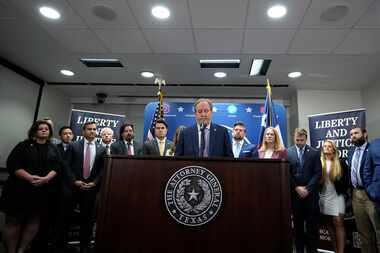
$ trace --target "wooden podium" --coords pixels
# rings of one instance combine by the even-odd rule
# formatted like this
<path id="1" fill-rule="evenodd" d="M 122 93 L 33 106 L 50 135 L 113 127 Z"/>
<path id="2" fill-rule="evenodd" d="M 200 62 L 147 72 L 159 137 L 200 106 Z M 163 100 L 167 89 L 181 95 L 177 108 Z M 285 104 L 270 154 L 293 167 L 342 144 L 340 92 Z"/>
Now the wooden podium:
<path id="1" fill-rule="evenodd" d="M 289 178 L 288 163 L 276 160 L 262 160 L 208 159 L 165 158 L 111 156 L 107 158 L 106 170 L 104 175 L 97 219 L 96 248 L 96 253 L 123 253 L 127 252 L 138 253 L 166 252 L 181 253 L 240 252 L 244 253 L 253 252 L 277 253 L 282 252 L 291 252 L 292 245 L 291 232 Z M 187 166 L 199 166 L 213 173 L 219 181 L 222 189 L 222 202 L 219 210 L 208 223 L 197 226 L 187 226 L 179 223 L 170 215 L 165 202 L 166 186 L 170 178 L 182 168 Z M 193 200 L 197 197 L 193 191 L 192 196 Z"/>

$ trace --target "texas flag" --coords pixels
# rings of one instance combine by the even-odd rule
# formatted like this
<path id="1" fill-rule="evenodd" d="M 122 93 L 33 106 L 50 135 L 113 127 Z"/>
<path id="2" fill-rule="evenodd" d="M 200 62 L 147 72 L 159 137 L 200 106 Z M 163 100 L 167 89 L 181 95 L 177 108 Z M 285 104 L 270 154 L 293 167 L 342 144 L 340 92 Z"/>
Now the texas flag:
<path id="1" fill-rule="evenodd" d="M 267 91 L 262 118 L 261 122 L 261 126 L 259 134 L 258 143 L 262 143 L 264 135 L 264 132 L 267 127 L 274 127 L 277 131 L 279 135 L 281 145 L 282 143 L 283 145 L 283 140 L 282 135 L 279 124 L 279 118 L 275 111 L 274 105 L 272 99 L 272 93 L 270 84 L 268 78 L 266 81 L 266 87 Z"/>

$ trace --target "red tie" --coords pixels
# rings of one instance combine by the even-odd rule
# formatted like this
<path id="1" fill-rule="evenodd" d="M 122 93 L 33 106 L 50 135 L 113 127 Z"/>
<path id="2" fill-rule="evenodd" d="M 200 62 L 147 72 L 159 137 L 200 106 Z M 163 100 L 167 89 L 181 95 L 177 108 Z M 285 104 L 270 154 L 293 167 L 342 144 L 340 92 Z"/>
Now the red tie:
<path id="1" fill-rule="evenodd" d="M 88 142 L 87 145 L 86 150 L 84 155 L 83 172 L 83 176 L 86 180 L 89 177 L 90 173 L 90 168 L 91 156 L 91 152 L 90 145 L 93 143 Z"/>
<path id="2" fill-rule="evenodd" d="M 130 143 L 126 144 L 128 145 L 128 151 L 127 149 L 128 155 L 133 155 L 132 152 L 132 144 Z"/>

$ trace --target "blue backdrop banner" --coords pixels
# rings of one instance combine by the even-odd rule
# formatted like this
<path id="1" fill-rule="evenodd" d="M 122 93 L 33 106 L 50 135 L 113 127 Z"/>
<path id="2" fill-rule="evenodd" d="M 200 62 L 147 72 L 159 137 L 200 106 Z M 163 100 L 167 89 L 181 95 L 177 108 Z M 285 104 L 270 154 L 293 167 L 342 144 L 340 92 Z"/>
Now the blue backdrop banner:
<path id="1" fill-rule="evenodd" d="M 359 110 L 354 110 L 314 115 L 309 116 L 310 142 L 311 146 L 318 149 L 321 149 L 324 140 L 329 139 L 333 140 L 337 146 L 340 152 L 340 158 L 346 158 L 347 156 L 348 150 L 351 145 L 350 136 L 350 130 L 355 127 L 361 127 L 365 128 L 366 119 L 365 114 L 365 109 L 357 109 Z"/>
<path id="2" fill-rule="evenodd" d="M 114 131 L 114 139 L 118 139 L 120 126 L 124 123 L 125 119 L 125 115 L 121 115 L 105 113 L 89 111 L 82 110 L 72 109 L 71 113 L 70 122 L 70 127 L 72 128 L 75 138 L 73 141 L 81 140 L 83 138 L 82 133 L 82 126 L 84 123 L 94 121 L 97 125 L 97 142 L 100 139 L 99 134 L 102 128 L 109 127 Z"/>
<path id="3" fill-rule="evenodd" d="M 264 103 L 247 104 L 227 103 L 214 103 L 212 122 L 219 124 L 227 128 L 231 134 L 234 122 L 241 121 L 246 125 L 247 131 L 247 136 L 246 141 L 257 145 L 259 136 L 260 128 L 264 111 Z M 172 141 L 176 128 L 181 125 L 190 126 L 195 124 L 194 103 L 164 102 L 164 116 L 169 126 L 168 137 Z M 281 132 L 283 133 L 284 144 L 287 145 L 286 132 L 286 111 L 283 105 L 274 102 L 275 109 L 279 120 Z M 157 106 L 157 102 L 151 102 L 145 107 L 144 120 L 144 135 L 143 139 L 145 140 L 149 129 L 154 112 Z"/>

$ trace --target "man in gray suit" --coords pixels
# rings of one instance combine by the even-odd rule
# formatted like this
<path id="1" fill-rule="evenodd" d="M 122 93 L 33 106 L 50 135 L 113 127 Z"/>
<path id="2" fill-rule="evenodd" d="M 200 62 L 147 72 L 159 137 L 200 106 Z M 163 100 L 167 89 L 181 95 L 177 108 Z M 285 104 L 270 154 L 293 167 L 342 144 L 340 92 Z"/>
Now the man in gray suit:
<path id="1" fill-rule="evenodd" d="M 134 127 L 132 124 L 126 123 L 121 126 L 119 135 L 120 139 L 112 144 L 111 147 L 111 154 L 116 155 L 142 155 L 142 145 L 138 142 L 134 140 Z"/>
<path id="2" fill-rule="evenodd" d="M 173 144 L 171 141 L 166 138 L 167 133 L 168 129 L 168 124 L 162 119 L 158 119 L 155 124 L 155 137 L 154 139 L 150 141 L 145 143 L 143 147 L 143 154 L 146 155 L 162 156 L 166 156 L 166 155 L 169 149 L 170 150 Z"/>

